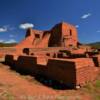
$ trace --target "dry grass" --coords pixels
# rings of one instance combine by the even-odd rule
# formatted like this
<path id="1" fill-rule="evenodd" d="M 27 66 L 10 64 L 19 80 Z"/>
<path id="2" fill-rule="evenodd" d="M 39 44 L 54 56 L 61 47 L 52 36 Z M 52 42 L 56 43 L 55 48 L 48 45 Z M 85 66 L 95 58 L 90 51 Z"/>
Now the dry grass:
<path id="1" fill-rule="evenodd" d="M 90 82 L 91 83 L 89 83 L 85 86 L 82 88 L 82 91 L 89 94 L 93 99 L 94 100 L 100 100 L 100 80 L 96 80 L 94 83 L 94 84 Z"/>

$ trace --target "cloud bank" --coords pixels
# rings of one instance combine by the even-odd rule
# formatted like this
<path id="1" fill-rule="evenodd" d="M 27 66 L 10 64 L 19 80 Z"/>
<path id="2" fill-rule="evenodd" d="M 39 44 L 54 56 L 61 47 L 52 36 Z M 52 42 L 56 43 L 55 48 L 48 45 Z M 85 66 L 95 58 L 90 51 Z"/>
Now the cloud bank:
<path id="1" fill-rule="evenodd" d="M 14 43 L 18 42 L 14 39 L 10 39 L 7 41 L 2 42 L 4 43 Z"/>
<path id="2" fill-rule="evenodd" d="M 88 14 L 85 14 L 81 17 L 82 19 L 86 19 L 92 15 L 91 13 L 86 13 Z"/>
<path id="3" fill-rule="evenodd" d="M 6 32 L 7 30 L 8 29 L 4 27 L 0 27 L 0 32 Z"/>
<path id="4" fill-rule="evenodd" d="M 35 27 L 34 26 L 34 24 L 30 23 L 23 23 L 22 25 L 21 23 L 19 27 L 22 29 L 26 29 Z"/>

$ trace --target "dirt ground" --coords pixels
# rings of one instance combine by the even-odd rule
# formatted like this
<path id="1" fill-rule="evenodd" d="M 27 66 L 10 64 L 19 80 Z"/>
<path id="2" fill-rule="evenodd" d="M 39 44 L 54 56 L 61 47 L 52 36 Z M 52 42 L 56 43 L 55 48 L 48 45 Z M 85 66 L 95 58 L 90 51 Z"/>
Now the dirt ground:
<path id="1" fill-rule="evenodd" d="M 36 80 L 35 81 L 34 77 L 29 76 L 21 75 L 18 73 L 10 69 L 9 66 L 5 65 L 1 63 L 0 64 L 0 100 L 100 100 L 100 99 L 93 99 L 93 96 L 91 94 L 92 92 L 85 89 L 73 90 L 75 89 L 71 90 L 57 90 L 50 87 L 48 87 L 40 83 Z M 100 91 L 98 92 L 99 94 L 100 92 Z"/>

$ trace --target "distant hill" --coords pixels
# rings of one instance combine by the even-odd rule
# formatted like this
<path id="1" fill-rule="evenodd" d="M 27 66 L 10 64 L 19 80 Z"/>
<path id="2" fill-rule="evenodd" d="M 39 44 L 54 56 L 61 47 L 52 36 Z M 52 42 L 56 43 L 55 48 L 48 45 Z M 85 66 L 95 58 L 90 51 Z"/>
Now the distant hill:
<path id="1" fill-rule="evenodd" d="M 11 47 L 17 45 L 17 43 L 0 43 L 0 47 Z"/>
<path id="2" fill-rule="evenodd" d="M 89 45 L 95 48 L 100 49 L 100 42 L 96 42 L 88 44 Z"/>
<path id="3" fill-rule="evenodd" d="M 11 47 L 17 45 L 17 43 L 0 43 L 0 47 Z M 100 42 L 96 42 L 87 44 L 85 45 L 89 45 L 95 48 L 100 49 Z"/>

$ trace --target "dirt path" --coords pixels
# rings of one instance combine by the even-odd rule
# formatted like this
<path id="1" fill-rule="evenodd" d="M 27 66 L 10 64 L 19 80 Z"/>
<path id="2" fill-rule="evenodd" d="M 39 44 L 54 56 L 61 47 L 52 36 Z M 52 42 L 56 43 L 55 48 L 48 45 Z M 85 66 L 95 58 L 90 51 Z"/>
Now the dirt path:
<path id="1" fill-rule="evenodd" d="M 33 95 L 34 98 L 41 96 L 45 95 L 43 96 L 49 95 L 47 96 L 52 95 L 56 95 L 57 93 L 53 90 L 44 86 L 40 86 L 35 84 L 33 84 L 30 82 L 29 82 L 26 80 L 20 77 L 21 76 L 15 73 L 10 71 L 7 66 L 5 66 L 1 64 L 0 65 L 0 66 L 4 66 L 2 67 L 0 67 L 0 87 L 1 93 L 0 95 L 2 96 L 7 95 L 8 97 L 13 96 L 17 99 L 16 100 L 24 99 L 25 100 L 25 97 L 27 100 L 30 96 L 31 99 Z M 4 94 L 3 92 L 4 90 Z"/>
<path id="2" fill-rule="evenodd" d="M 57 91 L 53 89 L 42 85 L 36 84 L 34 82 L 30 82 L 26 79 L 22 77 L 17 73 L 9 69 L 9 67 L 4 65 L 0 63 L 0 100 L 91 100 L 91 98 L 86 94 L 82 92 L 79 92 L 79 93 L 74 90 L 71 90 Z"/>

